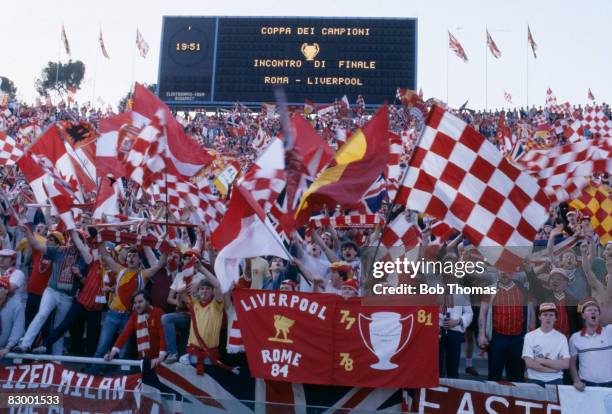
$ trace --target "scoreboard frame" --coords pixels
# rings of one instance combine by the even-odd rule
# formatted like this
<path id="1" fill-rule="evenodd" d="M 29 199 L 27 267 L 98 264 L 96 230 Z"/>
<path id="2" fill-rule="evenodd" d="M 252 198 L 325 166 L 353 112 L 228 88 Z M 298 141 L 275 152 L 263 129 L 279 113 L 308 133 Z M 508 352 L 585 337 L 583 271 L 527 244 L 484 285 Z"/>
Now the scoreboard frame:
<path id="1" fill-rule="evenodd" d="M 162 29 L 160 39 L 160 46 L 156 92 L 157 96 L 170 107 L 181 108 L 193 108 L 209 106 L 232 106 L 236 101 L 222 101 L 214 99 L 217 64 L 218 41 L 220 20 L 225 19 L 288 19 L 288 21 L 299 19 L 333 20 L 362 21 L 374 20 L 379 21 L 401 21 L 414 23 L 413 61 L 406 64 L 412 64 L 414 84 L 410 85 L 406 84 L 395 86 L 415 90 L 417 90 L 418 78 L 418 18 L 414 17 L 359 17 L 309 16 L 195 16 L 168 15 L 162 17 Z M 213 47 L 211 90 L 210 98 L 205 100 L 192 100 L 178 101 L 165 99 L 160 94 L 160 90 L 162 74 L 162 63 L 164 58 L 168 59 L 165 49 L 166 22 L 170 19 L 203 19 L 214 19 L 215 29 Z M 237 101 L 248 107 L 258 106 L 265 102 L 271 102 L 271 100 L 260 101 Z M 366 103 L 366 107 L 371 109 L 380 106 L 383 102 Z M 303 105 L 304 101 L 299 102 L 288 102 L 288 106 Z M 316 104 L 328 104 L 333 102 L 312 100 Z M 270 85 L 270 92 L 274 90 L 274 85 Z M 392 90 L 393 96 L 396 90 Z M 368 101 L 367 96 L 363 98 Z M 340 99 L 341 95 L 335 98 Z"/>

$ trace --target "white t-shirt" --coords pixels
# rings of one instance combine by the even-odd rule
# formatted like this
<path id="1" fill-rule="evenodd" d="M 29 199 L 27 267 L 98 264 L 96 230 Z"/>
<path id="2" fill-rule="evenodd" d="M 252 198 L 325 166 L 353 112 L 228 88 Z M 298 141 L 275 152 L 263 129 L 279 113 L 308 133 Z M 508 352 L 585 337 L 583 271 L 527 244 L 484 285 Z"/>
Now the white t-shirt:
<path id="1" fill-rule="evenodd" d="M 186 277 L 185 272 L 179 272 L 175 277 L 170 287 L 170 289 L 176 292 L 182 289 L 189 288 L 186 285 L 184 278 Z M 191 283 L 197 285 L 200 281 L 204 279 L 204 275 L 198 272 L 193 275 Z"/>
<path id="2" fill-rule="evenodd" d="M 587 335 L 585 330 L 574 333 L 570 338 L 569 345 L 571 357 L 578 355 L 579 365 L 579 377 L 584 380 L 596 383 L 606 383 L 612 381 L 612 323 L 601 328 L 600 332 L 593 335 Z"/>
<path id="3" fill-rule="evenodd" d="M 564 335 L 554 329 L 545 333 L 539 328 L 530 332 L 525 335 L 522 356 L 533 358 L 544 358 L 552 360 L 557 360 L 570 358 L 567 339 Z M 549 382 L 563 377 L 562 370 L 555 372 L 541 372 L 527 368 L 528 378 L 545 382 Z"/>

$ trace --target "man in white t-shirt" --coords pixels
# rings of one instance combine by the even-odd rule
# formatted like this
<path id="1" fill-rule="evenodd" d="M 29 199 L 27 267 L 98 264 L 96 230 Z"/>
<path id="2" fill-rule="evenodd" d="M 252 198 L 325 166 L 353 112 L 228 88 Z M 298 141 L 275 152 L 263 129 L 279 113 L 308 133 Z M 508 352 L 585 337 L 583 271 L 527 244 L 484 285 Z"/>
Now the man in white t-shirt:
<path id="1" fill-rule="evenodd" d="M 584 328 L 570 337 L 569 345 L 571 357 L 570 370 L 574 387 L 579 391 L 584 391 L 586 386 L 612 387 L 612 325 L 609 324 L 603 327 L 600 324 L 600 307 L 597 301 L 592 297 L 588 297 L 579 302 L 579 310 L 584 321 Z M 579 360 L 579 368 L 577 369 L 577 360 Z"/>
<path id="2" fill-rule="evenodd" d="M 547 384 L 563 384 L 563 374 L 562 370 L 569 368 L 570 358 L 567 339 L 563 334 L 553 329 L 557 313 L 556 305 L 553 303 L 542 303 L 539 308 L 539 320 L 541 324 L 539 328 L 526 334 L 524 340 L 522 356 L 527 368 L 527 374 L 529 382 L 538 384 L 544 386 Z"/>

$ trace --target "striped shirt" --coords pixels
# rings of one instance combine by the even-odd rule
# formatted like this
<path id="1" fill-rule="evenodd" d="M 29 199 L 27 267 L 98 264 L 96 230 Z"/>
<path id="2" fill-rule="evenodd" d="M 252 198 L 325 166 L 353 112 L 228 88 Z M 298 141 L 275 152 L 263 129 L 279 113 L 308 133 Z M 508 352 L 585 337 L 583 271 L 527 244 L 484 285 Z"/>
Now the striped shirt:
<path id="1" fill-rule="evenodd" d="M 580 379 L 595 383 L 607 383 L 612 381 L 612 325 L 607 325 L 604 327 L 599 326 L 593 335 L 588 335 L 585 329 L 575 333 L 571 337 L 569 343 L 570 356 L 578 356 L 579 364 L 579 375 Z"/>
<path id="2" fill-rule="evenodd" d="M 500 334 L 507 335 L 519 335 L 523 332 L 525 319 L 524 310 L 524 306 L 526 306 L 524 295 L 522 291 L 514 281 L 511 287 L 505 288 L 499 283 L 497 292 L 493 301 L 493 308 L 492 312 L 493 320 L 493 331 Z M 484 296 L 482 301 L 489 302 L 489 296 Z"/>

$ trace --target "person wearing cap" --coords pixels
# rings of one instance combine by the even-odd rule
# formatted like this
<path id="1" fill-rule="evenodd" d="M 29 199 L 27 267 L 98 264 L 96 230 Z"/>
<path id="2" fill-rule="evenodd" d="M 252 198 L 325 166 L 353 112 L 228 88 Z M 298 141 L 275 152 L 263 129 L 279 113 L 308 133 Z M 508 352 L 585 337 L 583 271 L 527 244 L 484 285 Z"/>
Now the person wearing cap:
<path id="1" fill-rule="evenodd" d="M 595 298 L 599 306 L 600 312 L 600 320 L 602 325 L 607 325 L 612 324 L 612 242 L 608 242 L 603 252 L 603 256 L 607 270 L 606 280 L 602 282 L 598 279 L 593 271 L 594 253 L 593 249 L 581 244 L 582 262 L 582 267 L 587 279 L 591 292 L 591 296 Z"/>
<path id="2" fill-rule="evenodd" d="M 25 304 L 27 299 L 26 286 L 26 277 L 23 272 L 15 267 L 17 254 L 15 250 L 9 249 L 0 249 L 0 277 L 4 277 L 8 279 L 10 283 L 10 292 L 14 297 L 19 299 Z"/>
<path id="3" fill-rule="evenodd" d="M 536 276 L 532 270 L 526 272 L 529 282 L 530 292 L 536 300 L 540 303 L 550 302 L 555 304 L 557 308 L 557 317 L 555 323 L 554 328 L 565 335 L 569 339 L 570 335 L 579 328 L 579 323 L 578 314 L 576 308 L 578 300 L 566 292 L 569 280 L 565 269 L 556 268 L 551 270 L 546 281 L 547 286 L 545 286 L 542 280 Z"/>
<path id="4" fill-rule="evenodd" d="M 71 230 L 70 243 L 64 246 L 58 246 L 40 243 L 34 236 L 29 227 L 23 225 L 22 230 L 33 249 L 40 251 L 44 257 L 52 262 L 52 271 L 48 285 L 43 294 L 38 312 L 27 329 L 23 337 L 14 349 L 15 352 L 21 353 L 29 351 L 39 332 L 54 310 L 54 328 L 58 327 L 68 313 L 78 286 L 77 282 L 87 273 L 87 268 L 92 260 L 91 253 L 76 230 Z M 61 355 L 63 351 L 63 338 L 60 338 L 53 346 L 53 355 Z"/>
<path id="5" fill-rule="evenodd" d="M 16 250 L 21 251 L 24 262 L 31 264 L 31 269 L 27 285 L 26 316 L 25 314 L 26 326 L 28 326 L 37 314 L 42 296 L 50 278 L 52 269 L 52 263 L 47 259 L 37 250 L 31 248 L 26 238 L 23 238 L 17 245 Z M 36 225 L 34 235 L 42 244 L 46 244 L 48 239 L 52 245 L 60 245 L 60 239 L 63 244 L 63 237 L 60 232 L 53 231 L 49 232 L 46 223 L 40 223 Z M 48 333 L 50 326 L 46 322 L 43 332 Z"/>
<path id="6" fill-rule="evenodd" d="M 2 360 L 5 356 L 17 343 L 23 334 L 25 329 L 24 306 L 23 302 L 15 298 L 10 298 L 10 281 L 6 278 L 0 276 L 0 360 Z"/>
<path id="7" fill-rule="evenodd" d="M 350 299 L 350 298 L 359 296 L 359 283 L 356 279 L 352 278 L 342 282 L 341 296 L 346 299 Z"/>
<path id="8" fill-rule="evenodd" d="M 561 333 L 553 328 L 557 314 L 557 309 L 554 303 L 548 302 L 540 304 L 539 309 L 539 315 L 540 327 L 526 334 L 525 336 L 522 354 L 523 359 L 527 368 L 527 375 L 529 382 L 544 386 L 547 384 L 552 384 L 559 385 L 563 383 L 563 370 L 569 368 L 570 362 L 570 357 L 567 338 Z"/>
<path id="9" fill-rule="evenodd" d="M 297 283 L 291 279 L 286 279 L 282 281 L 280 285 L 279 290 L 284 291 L 295 291 L 297 286 Z"/>
<path id="10" fill-rule="evenodd" d="M 563 230 L 560 224 L 551 231 L 547 246 L 548 256 L 551 259 L 553 268 L 561 268 L 565 270 L 568 278 L 568 282 L 567 293 L 575 298 L 579 300 L 587 296 L 588 292 L 588 284 L 583 270 L 578 267 L 578 263 L 576 255 L 573 251 L 569 250 L 562 253 L 559 259 L 554 251 L 555 241 L 556 237 L 561 235 Z"/>
<path id="11" fill-rule="evenodd" d="M 586 386 L 612 387 L 612 325 L 601 326 L 601 316 L 599 303 L 592 296 L 582 300 L 579 305 L 579 310 L 585 325 L 582 330 L 573 334 L 569 342 L 569 348 L 571 357 L 570 364 L 570 372 L 574 387 L 579 391 L 584 391 Z"/>
<path id="12" fill-rule="evenodd" d="M 112 345 L 115 337 L 124 329 L 129 319 L 131 306 L 131 298 L 136 291 L 144 289 L 146 284 L 160 269 L 166 265 L 167 254 L 163 253 L 159 260 L 148 268 L 143 270 L 139 253 L 135 247 L 128 248 L 125 267 L 116 262 L 107 251 L 104 245 L 100 243 L 98 250 L 102 263 L 117 275 L 114 282 L 113 297 L 109 304 L 109 309 L 103 321 L 100 336 L 94 357 L 101 358 L 108 352 Z M 127 358 L 130 351 L 128 343 L 121 349 L 120 358 Z M 90 374 L 99 374 L 102 370 L 102 366 L 94 365 L 90 370 Z"/>
<path id="13" fill-rule="evenodd" d="M 316 244 L 317 243 L 330 262 L 345 262 L 349 264 L 353 270 L 353 274 L 360 282 L 361 266 L 361 261 L 359 257 L 359 248 L 353 240 L 348 239 L 343 242 L 340 247 L 340 255 L 336 254 L 321 238 L 316 231 L 312 231 L 312 237 Z"/>

